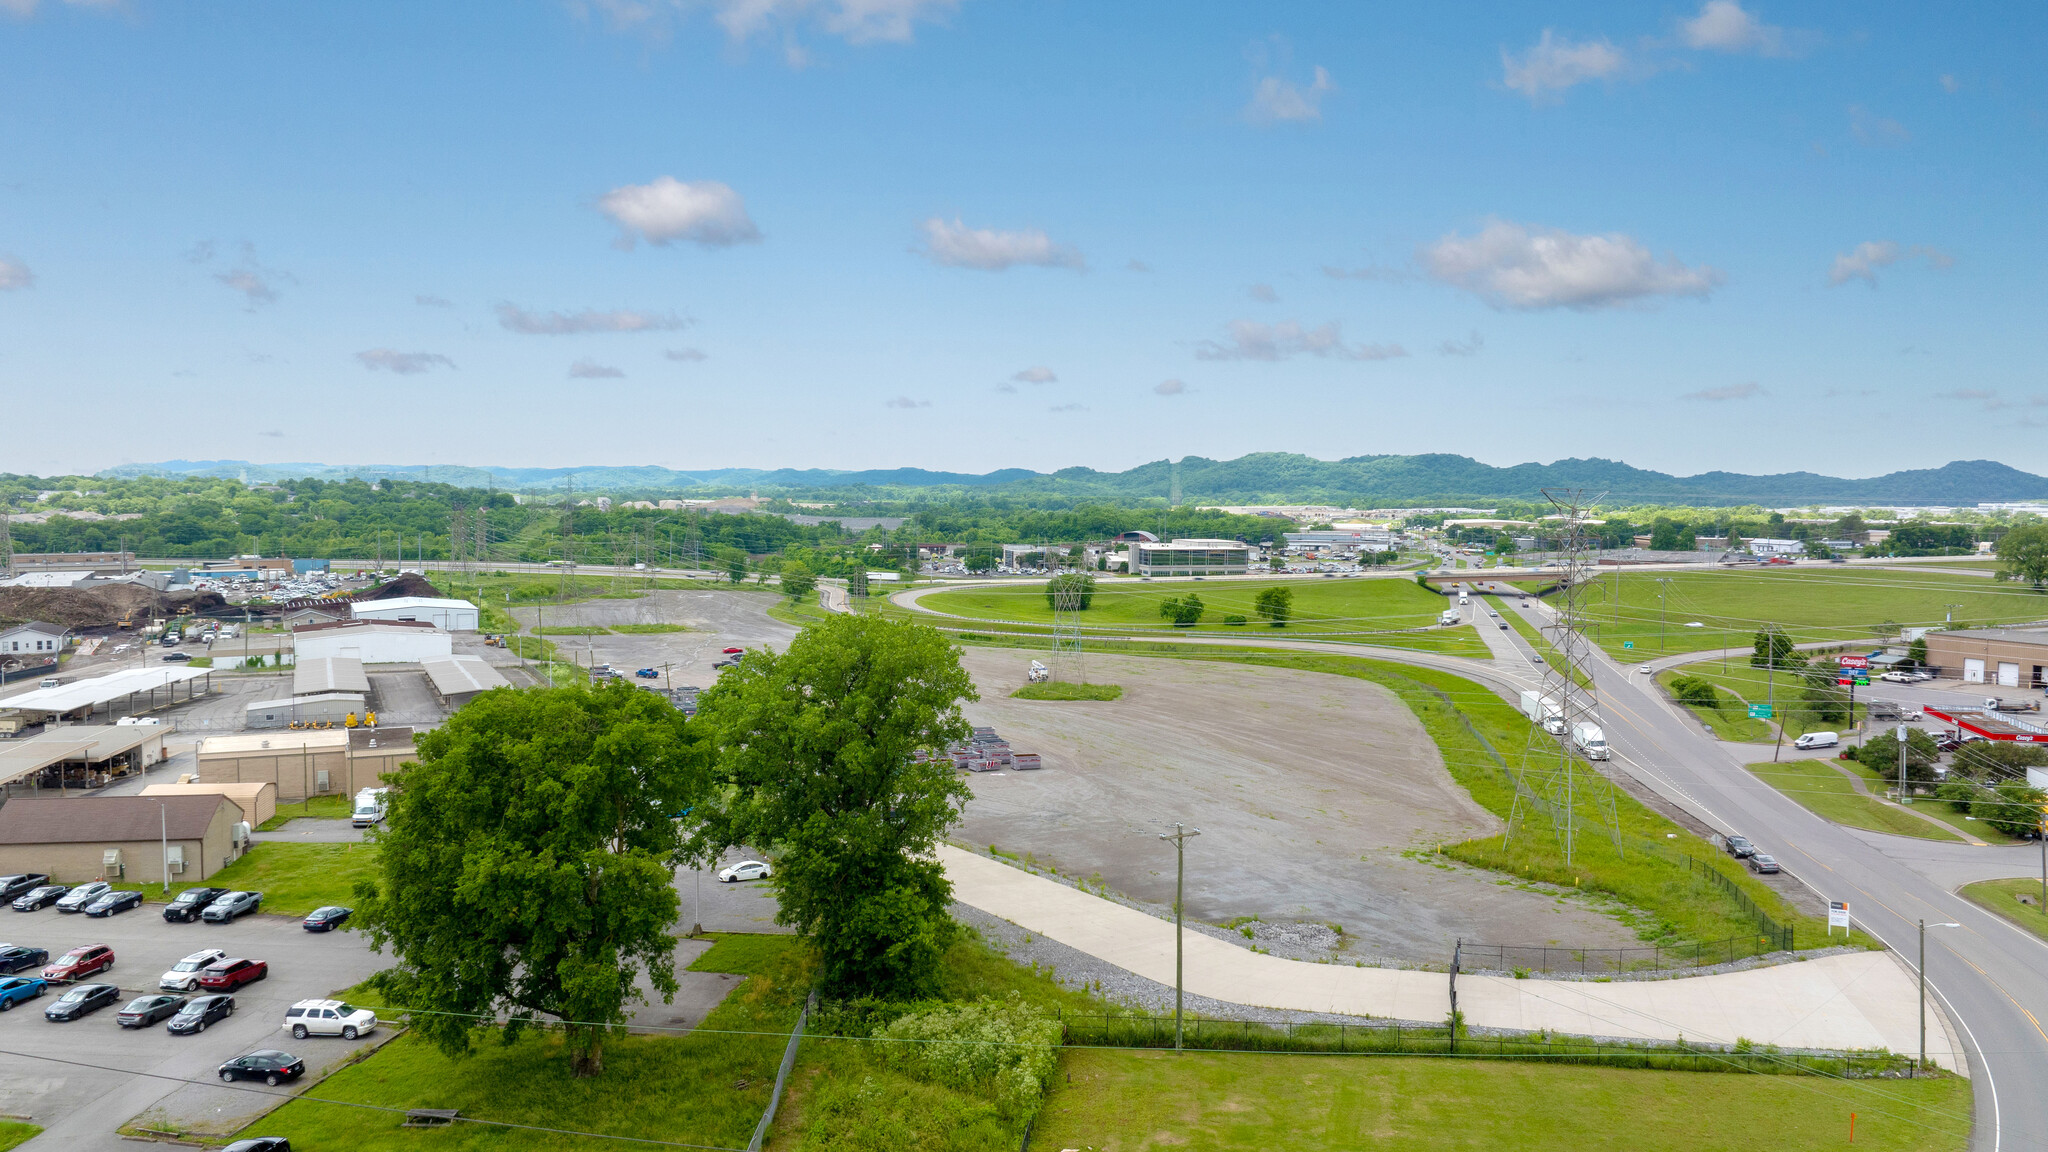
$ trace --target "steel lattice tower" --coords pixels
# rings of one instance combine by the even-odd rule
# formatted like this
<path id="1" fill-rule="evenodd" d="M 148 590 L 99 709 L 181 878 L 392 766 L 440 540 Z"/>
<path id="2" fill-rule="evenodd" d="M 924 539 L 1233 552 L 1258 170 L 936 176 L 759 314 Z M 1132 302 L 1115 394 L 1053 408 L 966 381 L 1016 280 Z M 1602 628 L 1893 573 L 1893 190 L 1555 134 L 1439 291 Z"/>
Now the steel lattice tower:
<path id="1" fill-rule="evenodd" d="M 1081 576 L 1076 574 L 1069 576 L 1062 575 L 1053 577 L 1053 641 L 1051 670 L 1054 680 L 1072 683 L 1086 683 L 1086 675 L 1080 619 L 1082 595 Z"/>

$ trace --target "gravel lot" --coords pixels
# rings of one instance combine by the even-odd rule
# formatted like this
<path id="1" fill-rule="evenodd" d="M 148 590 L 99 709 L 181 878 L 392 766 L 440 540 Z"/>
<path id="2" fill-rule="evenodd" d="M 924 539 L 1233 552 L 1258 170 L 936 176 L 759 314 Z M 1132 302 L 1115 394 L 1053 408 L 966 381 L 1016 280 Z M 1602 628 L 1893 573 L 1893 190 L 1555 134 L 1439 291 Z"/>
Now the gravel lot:
<path id="1" fill-rule="evenodd" d="M 572 605 L 514 608 L 511 613 L 529 630 L 539 621 L 544 627 L 662 623 L 684 625 L 691 630 L 675 633 L 548 637 L 566 658 L 573 656 L 579 664 L 609 663 L 629 675 L 639 667 L 668 668 L 672 685 L 708 687 L 717 679 L 710 666 L 727 646 L 754 647 L 770 644 L 783 649 L 797 630 L 768 616 L 765 609 L 776 599 L 772 592 L 685 591 L 655 590 L 631 600 L 600 599 Z M 642 681 L 658 687 L 662 680 Z"/>
<path id="2" fill-rule="evenodd" d="M 1017 750 L 1041 752 L 1046 767 L 1035 773 L 985 773 L 968 778 L 974 793 L 955 840 L 1022 856 L 1150 906 L 1170 907 L 1174 881 L 1174 852 L 1156 838 L 1178 820 L 1204 832 L 1189 843 L 1185 902 L 1189 917 L 1217 924 L 1258 916 L 1259 944 L 1276 952 L 1372 962 L 1442 962 L 1458 937 L 1495 943 L 1561 943 L 1609 947 L 1634 943 L 1632 932 L 1582 903 L 1507 884 L 1488 873 L 1413 859 L 1403 853 L 1497 831 L 1500 824 L 1452 781 L 1412 713 L 1391 694 L 1368 682 L 1288 670 L 1179 660 L 1089 656 L 1089 679 L 1123 686 L 1124 698 L 1111 702 L 1037 702 L 1006 698 L 1023 681 L 1030 653 L 975 649 L 962 655 L 984 698 L 966 710 L 974 723 L 993 725 Z M 1284 923 L 1342 925 L 1341 948 L 1326 952 Z"/>

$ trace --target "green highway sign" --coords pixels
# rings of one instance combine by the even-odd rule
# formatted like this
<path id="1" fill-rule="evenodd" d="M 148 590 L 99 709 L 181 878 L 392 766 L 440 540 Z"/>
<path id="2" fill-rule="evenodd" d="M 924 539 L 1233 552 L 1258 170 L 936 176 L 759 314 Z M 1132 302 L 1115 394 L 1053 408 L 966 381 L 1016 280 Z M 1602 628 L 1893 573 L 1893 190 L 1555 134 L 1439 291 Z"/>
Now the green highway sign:
<path id="1" fill-rule="evenodd" d="M 1635 644 L 1631 641 L 1624 641 L 1622 646 L 1626 649 L 1633 649 Z"/>
<path id="2" fill-rule="evenodd" d="M 1753 704 L 1748 706 L 1748 717 L 1756 719 L 1772 719 L 1773 707 L 1768 704 Z"/>

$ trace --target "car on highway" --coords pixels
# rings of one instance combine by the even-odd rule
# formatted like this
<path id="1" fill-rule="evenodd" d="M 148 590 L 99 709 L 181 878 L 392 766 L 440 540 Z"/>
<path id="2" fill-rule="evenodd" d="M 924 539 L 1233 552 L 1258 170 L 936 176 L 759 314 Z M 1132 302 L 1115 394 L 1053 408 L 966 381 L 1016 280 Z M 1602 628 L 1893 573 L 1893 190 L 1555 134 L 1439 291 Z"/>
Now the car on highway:
<path id="1" fill-rule="evenodd" d="M 308 932 L 327 932 L 339 927 L 349 919 L 353 912 L 349 907 L 329 905 L 318 908 L 304 918 L 301 925 Z"/>
<path id="2" fill-rule="evenodd" d="M 165 662 L 188 662 L 194 658 L 188 653 L 180 651 L 168 653 L 161 658 Z"/>
<path id="3" fill-rule="evenodd" d="M 736 863 L 720 870 L 716 876 L 721 882 L 734 883 L 768 878 L 771 874 L 769 866 L 764 862 L 748 860 Z"/>
<path id="4" fill-rule="evenodd" d="M 14 874 L 0 877 L 0 900 L 10 901 L 30 890 L 48 884 L 49 876 L 40 874 Z"/>
<path id="5" fill-rule="evenodd" d="M 73 982 L 111 969 L 115 962 L 115 954 L 109 945 L 95 944 L 75 948 L 44 967 L 41 974 L 44 979 L 55 982 Z"/>
<path id="6" fill-rule="evenodd" d="M 640 678 L 658 678 L 660 674 L 656 669 L 650 667 L 637 670 L 634 675 Z"/>
<path id="7" fill-rule="evenodd" d="M 0 944 L 0 973 L 9 974 L 17 973 L 29 968 L 39 968 L 48 963 L 48 953 L 45 949 L 7 944 Z"/>
<path id="8" fill-rule="evenodd" d="M 76 985 L 70 988 L 45 1010 L 44 1015 L 49 1021 L 64 1022 L 75 1020 L 114 1003 L 119 999 L 121 992 L 116 985 L 95 983 Z"/>
<path id="9" fill-rule="evenodd" d="M 1497 626 L 1502 630 L 1509 630 L 1509 625 L 1504 621 Z"/>
<path id="10" fill-rule="evenodd" d="M 113 890 L 103 894 L 83 908 L 86 916 L 93 917 L 109 917 L 119 912 L 139 907 L 143 900 L 143 894 L 136 890 Z"/>
<path id="11" fill-rule="evenodd" d="M 38 977 L 28 976 L 13 976 L 0 980 L 0 1011 L 11 1010 L 16 1004 L 27 1000 L 41 997 L 47 989 L 47 982 Z"/>
<path id="12" fill-rule="evenodd" d="M 251 960 L 244 958 L 227 958 L 215 962 L 199 972 L 199 986 L 210 992 L 221 992 L 230 991 L 245 984 L 266 979 L 268 974 L 267 962 Z"/>
<path id="13" fill-rule="evenodd" d="M 237 1141 L 223 1148 L 220 1152 L 291 1152 L 291 1145 L 287 1137 L 255 1137 Z"/>
<path id="14" fill-rule="evenodd" d="M 1888 671 L 1880 675 L 1879 679 L 1886 682 L 1899 683 L 1912 683 L 1916 682 L 1914 673 L 1906 671 Z"/>
<path id="15" fill-rule="evenodd" d="M 215 900 L 227 894 L 230 890 L 223 888 L 204 887 L 186 889 L 171 900 L 161 914 L 166 922 L 189 922 L 198 918 L 201 912 Z"/>
<path id="16" fill-rule="evenodd" d="M 1737 835 L 1732 835 L 1725 838 L 1724 843 L 1724 849 L 1729 855 L 1738 859 L 1744 859 L 1756 853 L 1756 847 L 1744 837 Z"/>
<path id="17" fill-rule="evenodd" d="M 1839 734 L 1831 730 L 1821 732 L 1808 732 L 1798 737 L 1794 742 L 1794 748 L 1805 750 L 1833 747 L 1839 743 Z"/>
<path id="18" fill-rule="evenodd" d="M 18 912 L 34 911 L 49 906 L 65 895 L 69 890 L 68 886 L 60 884 L 45 884 L 29 890 L 18 897 L 12 902 L 11 907 Z"/>
<path id="19" fill-rule="evenodd" d="M 73 888 L 55 902 L 57 910 L 64 913 L 77 913 L 111 890 L 111 886 L 108 882 L 96 880 Z"/>
<path id="20" fill-rule="evenodd" d="M 116 1016 L 116 1024 L 125 1028 L 138 1028 L 150 1026 L 176 1015 L 186 1003 L 185 997 L 172 994 L 155 993 L 137 997 L 126 1005 Z"/>
<path id="21" fill-rule="evenodd" d="M 228 957 L 224 951 L 216 948 L 202 950 L 187 956 L 161 975 L 158 988 L 168 991 L 190 992 L 198 989 L 200 975 L 207 967 Z"/>
<path id="22" fill-rule="evenodd" d="M 1772 855 L 1761 853 L 1756 853 L 1748 858 L 1748 867 L 1753 872 L 1761 874 L 1776 874 L 1781 871 L 1780 866 Z"/>
<path id="23" fill-rule="evenodd" d="M 296 1039 L 304 1039 L 310 1035 L 333 1035 L 352 1040 L 375 1030 L 379 1021 L 371 1010 L 330 999 L 301 1000 L 288 1008 L 282 1028 Z"/>
<path id="24" fill-rule="evenodd" d="M 201 920 L 211 923 L 231 923 L 240 915 L 260 910 L 263 894 L 259 892 L 231 891 L 210 902 L 200 914 Z"/>
<path id="25" fill-rule="evenodd" d="M 304 1061 L 288 1053 L 275 1050 L 260 1050 L 227 1061 L 219 1066 L 218 1075 L 224 1081 L 230 1082 L 247 1079 L 261 1080 L 271 1086 L 277 1086 L 287 1080 L 296 1079 L 305 1073 Z"/>
<path id="26" fill-rule="evenodd" d="M 211 1024 L 225 1019 L 233 1014 L 235 1007 L 234 997 L 225 994 L 195 996 L 187 1000 L 177 1014 L 172 1017 L 167 1025 L 167 1032 L 178 1035 L 195 1034 L 203 1031 Z"/>

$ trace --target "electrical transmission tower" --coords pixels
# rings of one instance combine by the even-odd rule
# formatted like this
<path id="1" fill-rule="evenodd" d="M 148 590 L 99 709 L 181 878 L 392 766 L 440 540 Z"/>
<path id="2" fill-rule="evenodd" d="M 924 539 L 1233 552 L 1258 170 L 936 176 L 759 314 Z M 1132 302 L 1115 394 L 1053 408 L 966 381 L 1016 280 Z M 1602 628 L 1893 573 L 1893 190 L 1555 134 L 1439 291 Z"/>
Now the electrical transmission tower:
<path id="1" fill-rule="evenodd" d="M 479 507 L 473 512 L 473 546 L 471 555 L 474 563 L 483 564 L 488 562 L 487 550 L 488 540 L 486 531 L 485 508 Z"/>
<path id="2" fill-rule="evenodd" d="M 1059 682 L 1086 683 L 1086 678 L 1080 617 L 1085 576 L 1078 573 L 1058 574 L 1052 578 L 1053 600 L 1053 643 L 1051 665 L 1052 678 Z"/>
<path id="3" fill-rule="evenodd" d="M 11 514 L 11 503 L 4 498 L 0 498 L 0 577 L 7 577 L 13 575 L 13 549 L 10 524 Z"/>
<path id="4" fill-rule="evenodd" d="M 456 504 L 451 510 L 451 522 L 449 536 L 450 564 L 454 572 L 465 574 L 469 571 L 465 557 L 467 537 L 464 508 Z"/>
<path id="5" fill-rule="evenodd" d="M 1574 859 L 1585 816 L 1581 810 L 1589 805 L 1619 853 L 1622 849 L 1613 785 L 1596 772 L 1580 767 L 1573 751 L 1573 726 L 1598 723 L 1598 700 L 1590 682 L 1582 685 L 1577 678 L 1580 669 L 1589 666 L 1586 602 L 1591 577 L 1586 519 L 1601 497 L 1590 497 L 1581 489 L 1545 489 L 1544 494 L 1562 518 L 1560 560 L 1564 568 L 1555 624 L 1546 630 L 1554 649 L 1539 690 L 1546 712 L 1562 726 L 1554 750 L 1537 743 L 1537 728 L 1532 726 L 1525 748 L 1506 834 L 1508 840 L 1536 814 L 1550 821 L 1567 865 Z"/>

